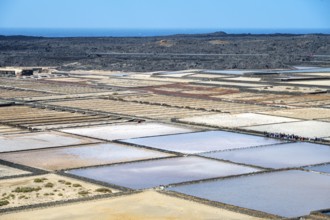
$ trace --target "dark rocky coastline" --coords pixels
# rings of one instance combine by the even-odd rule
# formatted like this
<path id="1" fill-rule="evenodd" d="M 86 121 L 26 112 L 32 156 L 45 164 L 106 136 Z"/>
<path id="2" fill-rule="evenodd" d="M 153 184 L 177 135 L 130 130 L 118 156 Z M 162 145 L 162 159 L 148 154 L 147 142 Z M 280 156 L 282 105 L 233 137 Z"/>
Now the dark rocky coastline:
<path id="1" fill-rule="evenodd" d="M 330 55 L 330 35 L 315 34 L 309 35 L 276 34 L 270 35 L 233 35 L 220 32 L 211 34 L 189 35 L 178 35 L 159 37 L 97 37 L 53 38 L 18 36 L 0 36 L 0 66 L 58 66 L 60 70 L 81 69 L 98 69 L 128 71 L 149 71 L 195 69 L 250 69 L 287 68 L 293 65 L 330 66 L 330 59 L 314 55 Z"/>

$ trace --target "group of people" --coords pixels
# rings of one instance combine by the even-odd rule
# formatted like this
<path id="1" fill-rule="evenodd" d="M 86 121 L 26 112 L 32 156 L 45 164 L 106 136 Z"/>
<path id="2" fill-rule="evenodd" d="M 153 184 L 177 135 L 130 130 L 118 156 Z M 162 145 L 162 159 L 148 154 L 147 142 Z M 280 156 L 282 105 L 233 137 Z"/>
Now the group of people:
<path id="1" fill-rule="evenodd" d="M 318 141 L 322 141 L 322 139 L 317 137 L 313 138 L 302 137 L 297 135 L 291 134 L 280 133 L 276 133 L 264 132 L 264 135 L 267 137 L 282 139 L 288 140 L 301 141 L 312 141 L 316 142 Z"/>

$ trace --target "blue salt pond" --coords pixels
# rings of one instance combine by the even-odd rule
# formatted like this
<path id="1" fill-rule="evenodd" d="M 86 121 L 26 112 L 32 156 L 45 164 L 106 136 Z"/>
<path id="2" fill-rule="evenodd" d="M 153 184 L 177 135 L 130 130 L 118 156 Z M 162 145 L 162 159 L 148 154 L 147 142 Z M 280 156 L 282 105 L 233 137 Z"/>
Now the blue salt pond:
<path id="1" fill-rule="evenodd" d="M 314 166 L 306 168 L 306 169 L 314 171 L 326 173 L 330 174 L 330 164 L 325 164 L 327 165 Z"/>
<path id="2" fill-rule="evenodd" d="M 244 148 L 256 146 L 267 145 L 282 143 L 282 141 L 258 136 L 249 135 L 223 131 L 209 131 L 205 132 L 199 132 L 182 134 L 172 135 L 159 136 L 143 138 L 130 139 L 122 140 L 123 142 L 140 145 L 146 146 L 154 148 L 177 152 L 189 154 L 208 152 L 218 150 L 227 150 L 231 149 Z"/>
<path id="3" fill-rule="evenodd" d="M 204 156 L 212 158 L 229 160 L 235 162 L 259 166 L 267 168 L 280 168 L 297 167 L 328 162 L 330 162 L 330 146 L 315 144 L 298 142 L 296 143 L 291 143 L 268 146 L 262 147 L 229 151 L 208 153 L 202 154 Z M 329 172 L 330 170 L 330 164 L 329 166 Z"/>
<path id="4" fill-rule="evenodd" d="M 271 214 L 289 218 L 297 217 L 307 215 L 312 211 L 329 208 L 330 204 L 330 176 L 315 173 L 296 170 L 285 171 L 259 174 L 221 180 L 204 182 L 195 184 L 178 186 L 169 188 L 170 190 L 201 198 L 246 208 L 260 211 Z"/>
<path id="5" fill-rule="evenodd" d="M 181 157 L 173 158 L 130 163 L 114 165 L 115 166 L 106 166 L 81 169 L 77 169 L 66 171 L 68 173 L 108 183 L 122 186 L 134 189 L 141 189 L 176 183 L 209 178 L 219 177 L 242 174 L 260 171 L 259 169 L 228 163 L 192 156 L 190 157 Z"/>

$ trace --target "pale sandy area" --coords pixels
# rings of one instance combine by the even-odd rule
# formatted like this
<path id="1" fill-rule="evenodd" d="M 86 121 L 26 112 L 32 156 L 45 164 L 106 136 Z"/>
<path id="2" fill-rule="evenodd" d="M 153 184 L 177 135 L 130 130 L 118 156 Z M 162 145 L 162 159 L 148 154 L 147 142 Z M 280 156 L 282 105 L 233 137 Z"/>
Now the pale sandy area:
<path id="1" fill-rule="evenodd" d="M 3 165 L 0 164 L 0 177 L 5 177 L 19 175 L 25 174 L 29 174 L 30 172 L 14 168 Z"/>
<path id="2" fill-rule="evenodd" d="M 214 74 L 202 74 L 202 73 L 200 74 L 196 73 L 198 74 L 194 74 L 188 77 L 192 77 L 205 78 L 219 78 L 228 77 L 228 75 Z"/>
<path id="3" fill-rule="evenodd" d="M 85 83 L 89 80 L 88 79 L 78 78 L 68 77 L 64 77 L 66 78 L 54 78 L 44 79 L 47 81 L 65 82 L 70 82 L 81 83 Z"/>
<path id="4" fill-rule="evenodd" d="M 6 134 L 17 133 L 22 132 L 25 130 L 15 127 L 13 127 L 5 125 L 0 125 L 0 135 Z M 26 131 L 27 133 L 27 130 Z"/>
<path id="5" fill-rule="evenodd" d="M 185 89 L 181 88 L 177 88 L 169 87 L 161 87 L 159 88 L 154 89 L 160 91 L 175 92 L 179 92 Z"/>
<path id="6" fill-rule="evenodd" d="M 162 77 L 171 77 L 178 78 L 191 75 L 195 73 L 189 72 L 183 73 L 179 72 L 175 73 L 167 73 L 167 75 L 165 71 L 165 73 L 157 76 Z"/>
<path id="7" fill-rule="evenodd" d="M 234 77 L 230 78 L 225 78 L 222 80 L 228 80 L 243 81 L 247 81 L 256 82 L 261 81 L 261 78 L 253 77 Z"/>
<path id="8" fill-rule="evenodd" d="M 258 93 L 240 92 L 241 93 L 225 94 L 223 95 L 211 96 L 215 98 L 220 98 L 224 100 L 229 100 L 248 101 L 258 102 L 273 103 L 280 103 L 282 99 L 288 98 L 292 96 L 291 95 L 277 94 L 270 94 Z"/>
<path id="9" fill-rule="evenodd" d="M 298 109 L 287 109 L 283 110 L 271 111 L 263 112 L 264 114 L 280 116 L 287 117 L 302 119 L 315 119 L 326 118 L 330 117 L 330 109 L 320 108 L 302 108 Z"/>
<path id="10" fill-rule="evenodd" d="M 246 92 L 239 92 L 231 94 L 226 94 L 211 96 L 217 98 L 221 98 L 231 100 L 239 100 L 246 97 L 257 97 L 261 96 L 258 93 Z M 261 94 L 262 97 L 263 94 Z"/>
<path id="11" fill-rule="evenodd" d="M 232 43 L 230 41 L 220 40 L 213 40 L 209 41 L 210 44 L 217 45 L 222 45 Z"/>
<path id="12" fill-rule="evenodd" d="M 270 124 L 288 122 L 299 121 L 297 120 L 284 117 L 280 117 L 264 115 L 251 113 L 243 113 L 241 114 L 217 114 L 193 117 L 180 119 L 180 121 L 181 121 L 200 124 L 205 125 L 209 125 L 223 127 L 229 127 L 233 128 L 236 127 L 249 126 L 266 124 Z"/>
<path id="13" fill-rule="evenodd" d="M 180 77 L 165 78 L 161 76 L 151 75 L 149 74 L 151 73 L 148 73 L 144 74 L 137 74 L 131 75 L 128 77 L 126 78 L 139 79 L 144 80 L 142 81 L 146 83 L 149 81 L 163 82 L 164 84 L 171 83 L 184 83 L 191 82 L 195 81 L 192 79 L 178 78 Z M 159 74 L 163 73 L 165 72 L 153 72 Z"/>
<path id="14" fill-rule="evenodd" d="M 80 76 L 75 75 L 75 77 L 78 77 L 82 79 L 96 80 L 107 79 L 110 77 L 105 75 L 104 76 L 102 75 L 78 75 Z"/>
<path id="15" fill-rule="evenodd" d="M 312 87 L 307 87 L 289 86 L 266 86 L 264 87 L 254 88 L 251 90 L 261 91 L 276 92 L 280 92 L 297 93 L 311 93 L 323 91 L 325 90 L 323 89 Z"/>
<path id="16" fill-rule="evenodd" d="M 248 220 L 261 219 L 258 218 L 238 213 L 219 208 L 209 206 L 165 195 L 152 191 L 147 191 L 141 193 L 113 198 L 78 203 L 67 205 L 28 211 L 9 214 L 0 216 L 2 220 L 23 219 L 35 219 L 33 220 L 42 219 L 54 220 L 59 219 L 63 220 L 66 219 L 70 220 L 77 219 L 94 219 L 103 220 L 107 219 L 126 220 L 152 220 L 165 219 L 169 220 L 180 219 L 184 220 L 189 219 L 216 219 L 239 220 L 245 219 Z"/>
<path id="17" fill-rule="evenodd" d="M 161 71 L 159 72 L 155 72 L 147 73 L 149 72 L 144 73 L 140 73 L 134 74 L 127 76 L 127 78 L 138 79 L 139 79 L 143 80 L 148 79 L 150 78 L 152 74 L 159 73 L 163 72 Z"/>
<path id="18" fill-rule="evenodd" d="M 158 81 L 154 80 L 145 80 L 143 81 L 134 79 L 124 78 L 110 78 L 106 79 L 103 79 L 98 81 L 98 83 L 100 83 L 114 86 L 127 87 L 136 87 L 153 86 L 157 86 L 169 84 L 169 82 Z"/>
<path id="19" fill-rule="evenodd" d="M 289 82 L 287 83 L 294 84 L 308 85 L 321 86 L 330 86 L 330 80 L 312 80 L 310 81 L 301 81 Z"/>
<path id="20" fill-rule="evenodd" d="M 290 105 L 290 106 L 303 107 L 312 107 L 310 106 L 317 107 L 321 107 L 330 108 L 325 105 L 328 105 L 330 102 L 330 100 L 325 100 L 323 101 L 317 101 L 303 102 L 299 102 L 291 104 Z"/>
<path id="21" fill-rule="evenodd" d="M 76 74 L 80 74 L 84 75 L 89 74 L 93 75 L 96 74 L 101 75 L 105 75 L 122 74 L 127 72 L 116 71 L 100 70 L 73 70 L 68 72 L 71 72 L 69 73 Z"/>
<path id="22" fill-rule="evenodd" d="M 166 82 L 170 83 L 168 82 L 175 83 L 187 83 L 196 81 L 192 79 L 176 78 L 169 78 L 155 77 L 151 77 L 150 80 L 155 80 L 161 82 Z"/>
<path id="23" fill-rule="evenodd" d="M 267 84 L 263 84 L 247 83 L 231 82 L 224 82 L 216 81 L 212 81 L 204 82 L 204 81 L 200 83 L 204 84 L 221 85 L 233 86 L 250 87 L 263 87 L 268 86 Z"/>
<path id="24" fill-rule="evenodd" d="M 327 72 L 316 72 L 314 73 L 304 73 L 303 76 L 330 76 L 330 72 L 326 73 Z"/>
<path id="25" fill-rule="evenodd" d="M 212 90 L 207 90 L 203 91 L 199 90 L 188 90 L 184 91 L 179 91 L 185 94 L 195 94 L 199 95 L 204 94 L 209 94 L 216 93 L 216 91 L 212 92 Z"/>
<path id="26" fill-rule="evenodd" d="M 74 94 L 59 95 L 45 96 L 38 97 L 34 97 L 18 98 L 18 100 L 29 101 L 47 100 L 51 99 L 55 99 L 72 98 L 80 98 L 94 96 L 104 96 L 113 95 L 114 93 L 121 94 L 129 94 L 129 91 L 119 91 L 114 92 L 110 91 L 110 92 L 90 93 Z"/>
<path id="27" fill-rule="evenodd" d="M 114 193 L 120 191 L 108 188 L 112 191 L 110 192 L 96 192 L 96 190 L 103 187 L 96 185 L 84 182 L 70 178 L 57 175 L 53 174 L 46 174 L 48 175 L 35 176 L 11 179 L 4 180 L 0 180 L 0 200 L 4 201 L 5 200 L 9 202 L 9 205 L 0 206 L 0 209 L 23 206 L 28 205 L 35 204 L 58 201 L 78 198 L 103 194 L 106 193 Z M 28 192 L 17 192 L 18 186 L 22 191 L 22 187 L 32 187 L 29 189 L 35 189 Z M 35 182 L 37 178 L 40 182 Z"/>
<path id="28" fill-rule="evenodd" d="M 317 119 L 320 121 L 330 122 L 330 118 L 324 118 L 322 119 Z"/>

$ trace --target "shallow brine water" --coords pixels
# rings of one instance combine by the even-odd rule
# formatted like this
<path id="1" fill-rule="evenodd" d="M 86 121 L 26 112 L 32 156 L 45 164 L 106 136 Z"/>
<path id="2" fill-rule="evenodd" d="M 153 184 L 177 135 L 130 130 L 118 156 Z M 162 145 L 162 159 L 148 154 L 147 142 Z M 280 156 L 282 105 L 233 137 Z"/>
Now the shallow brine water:
<path id="1" fill-rule="evenodd" d="M 68 170 L 68 173 L 113 184 L 135 189 L 141 189 L 181 182 L 217 177 L 242 174 L 259 171 L 260 170 L 254 168 L 232 164 L 196 157 L 178 157 L 176 158 L 164 159 L 130 163 L 111 166 L 107 166 L 83 169 Z"/>
<path id="2" fill-rule="evenodd" d="M 68 135 L 59 133 L 51 132 L 41 132 L 39 133 L 35 133 L 19 135 L 11 135 L 0 137 L 0 152 L 4 152 L 24 150 L 35 149 L 43 148 L 54 147 L 69 145 L 75 145 L 96 142 L 100 142 L 91 139 L 78 137 L 73 135 Z"/>
<path id="3" fill-rule="evenodd" d="M 324 165 L 309 167 L 305 169 L 316 171 L 319 172 L 327 173 L 330 174 L 330 164 L 326 164 L 328 165 Z"/>
<path id="4" fill-rule="evenodd" d="M 312 211 L 330 208 L 330 176 L 314 173 L 295 170 L 287 171 L 259 174 L 222 180 L 205 182 L 196 184 L 185 185 L 169 188 L 170 190 L 198 197 L 246 208 L 260 211 L 285 217 L 295 217 L 307 215 Z"/>
<path id="5" fill-rule="evenodd" d="M 36 150 L 32 151 L 16 152 L 4 154 L 0 154 L 0 159 L 22 164 L 29 166 L 50 170 L 55 170 L 66 169 L 97 165 L 114 163 L 123 162 L 146 159 L 173 156 L 173 155 L 141 148 L 133 147 L 110 143 L 103 143 L 101 144 L 97 144 L 72 147 L 66 147 L 53 149 Z M 33 160 L 29 159 L 33 157 Z"/>
<path id="6" fill-rule="evenodd" d="M 218 150 L 224 150 L 264 145 L 268 145 L 277 143 L 281 143 L 281 141 L 273 139 L 262 137 L 237 133 L 221 131 L 210 131 L 206 132 L 200 132 L 172 135 L 160 136 L 156 137 L 142 138 L 123 140 L 124 142 L 146 146 L 165 150 L 178 152 L 190 154 L 206 152 Z"/>
<path id="7" fill-rule="evenodd" d="M 188 132 L 195 131 L 192 129 L 171 125 L 156 123 L 140 123 L 142 124 L 134 123 L 129 124 L 121 124 L 113 125 L 97 126 L 81 128 L 67 129 L 63 129 L 64 133 L 65 132 L 81 135 L 98 138 L 109 140 L 123 139 L 130 138 L 142 137 L 158 135 L 172 134 Z"/>
<path id="8" fill-rule="evenodd" d="M 298 143 L 292 143 L 276 145 L 254 148 L 220 152 L 206 153 L 201 155 L 213 158 L 229 160 L 235 162 L 259 166 L 267 168 L 280 168 L 297 167 L 328 162 L 330 162 L 330 146 L 316 144 L 306 143 L 296 142 Z"/>

